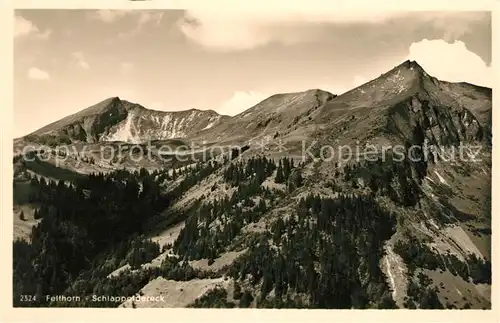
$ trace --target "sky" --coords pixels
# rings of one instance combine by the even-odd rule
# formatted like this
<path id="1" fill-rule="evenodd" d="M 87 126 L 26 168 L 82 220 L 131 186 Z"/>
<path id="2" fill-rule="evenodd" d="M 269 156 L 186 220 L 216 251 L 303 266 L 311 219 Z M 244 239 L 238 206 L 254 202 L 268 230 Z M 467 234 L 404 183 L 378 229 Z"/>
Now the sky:
<path id="1" fill-rule="evenodd" d="M 491 14 L 487 12 L 463 12 L 333 11 L 311 6 L 292 10 L 234 9 L 223 11 L 207 8 L 196 10 L 74 10 L 37 9 L 15 10 L 14 40 L 14 135 L 18 137 L 29 133 L 47 124 L 114 96 L 157 110 L 172 111 L 191 109 L 212 109 L 222 114 L 236 115 L 275 93 L 294 92 L 317 88 L 340 94 L 376 77 L 408 59 L 416 60 L 429 74 L 446 81 L 471 83 L 491 87 L 493 80 L 491 64 Z"/>

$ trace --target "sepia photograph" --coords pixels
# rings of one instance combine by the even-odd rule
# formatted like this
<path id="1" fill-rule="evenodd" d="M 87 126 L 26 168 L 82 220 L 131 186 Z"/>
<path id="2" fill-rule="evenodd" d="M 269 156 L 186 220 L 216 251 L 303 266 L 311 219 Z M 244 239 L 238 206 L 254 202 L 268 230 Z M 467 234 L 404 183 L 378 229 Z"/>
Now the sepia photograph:
<path id="1" fill-rule="evenodd" d="M 304 5 L 300 10 L 235 8 L 163 9 L 14 9 L 13 14 L 13 169 L 12 306 L 16 308 L 193 308 L 256 309 L 492 310 L 492 152 L 493 140 L 492 95 L 494 76 L 492 65 L 492 11 L 346 11 Z"/>

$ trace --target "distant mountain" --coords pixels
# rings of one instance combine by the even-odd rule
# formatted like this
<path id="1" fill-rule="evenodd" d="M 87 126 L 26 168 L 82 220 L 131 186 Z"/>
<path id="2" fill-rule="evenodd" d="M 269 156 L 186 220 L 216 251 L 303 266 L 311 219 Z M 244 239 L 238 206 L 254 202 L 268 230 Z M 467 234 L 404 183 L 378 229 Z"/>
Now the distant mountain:
<path id="1" fill-rule="evenodd" d="M 197 110 L 193 109 L 181 111 L 157 111 L 148 109 L 138 104 L 123 100 L 117 97 L 112 97 L 81 111 L 50 124 L 25 137 L 25 139 L 36 142 L 57 143 L 62 144 L 67 143 L 84 142 L 91 143 L 111 141 L 118 141 L 132 143 L 141 143 L 154 140 L 162 140 L 186 137 L 202 130 L 211 128 L 227 118 L 211 110 Z"/>
<path id="2" fill-rule="evenodd" d="M 290 132 L 300 124 L 304 124 L 312 113 L 323 106 L 328 102 L 336 97 L 336 95 L 319 89 L 313 89 L 302 92 L 275 94 L 235 116 L 227 119 L 220 123 L 216 126 L 198 133 L 195 137 L 199 137 L 209 141 L 216 142 L 236 141 L 241 140 L 246 141 L 259 138 L 272 137 L 283 135 Z"/>
<path id="3" fill-rule="evenodd" d="M 377 78 L 339 96 L 319 89 L 308 90 L 303 92 L 276 94 L 237 115 L 232 117 L 221 115 L 211 110 L 157 111 L 148 109 L 138 104 L 112 97 L 79 112 L 52 123 L 24 137 L 25 140 L 41 143 L 61 144 L 79 142 L 93 143 L 115 141 L 131 143 L 144 143 L 150 141 L 180 138 L 187 139 L 201 139 L 219 143 L 227 141 L 248 140 L 263 137 L 294 135 L 312 130 L 335 124 L 332 119 L 352 113 L 372 111 L 368 115 L 372 117 L 378 116 L 372 112 L 388 107 L 393 107 L 392 126 L 399 127 L 396 115 L 400 115 L 403 111 L 396 112 L 398 104 L 417 104 L 417 100 L 430 102 L 430 108 L 424 107 L 425 115 L 421 115 L 423 123 L 435 122 L 442 117 L 453 117 L 452 131 L 442 124 L 434 124 L 434 139 L 442 139 L 440 134 L 435 133 L 439 129 L 444 132 L 453 131 L 456 138 L 460 139 L 463 128 L 463 122 L 471 122 L 475 119 L 486 127 L 486 132 L 492 133 L 487 124 L 491 123 L 491 89 L 481 87 L 466 83 L 452 83 L 441 81 L 427 74 L 419 64 L 413 61 L 407 61 Z M 437 115 L 433 105 L 452 109 L 452 114 Z"/>

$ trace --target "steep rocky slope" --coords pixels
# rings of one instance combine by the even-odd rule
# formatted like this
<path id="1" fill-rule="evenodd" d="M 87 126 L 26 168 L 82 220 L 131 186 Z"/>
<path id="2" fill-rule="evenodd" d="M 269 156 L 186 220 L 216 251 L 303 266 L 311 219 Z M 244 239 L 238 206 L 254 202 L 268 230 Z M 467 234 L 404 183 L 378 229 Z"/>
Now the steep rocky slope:
<path id="1" fill-rule="evenodd" d="M 488 114 L 491 109 L 491 93 L 479 88 L 472 92 L 472 88 L 465 84 L 454 84 L 440 81 L 426 73 L 416 62 L 406 61 L 380 77 L 348 92 L 331 101 L 316 115 L 315 123 L 325 124 L 325 130 L 329 131 L 340 126 L 346 130 L 339 140 L 364 139 L 376 135 L 397 142 L 401 140 L 413 140 L 416 130 L 433 144 L 446 145 L 474 139 L 481 140 L 487 140 L 491 135 Z M 471 93 L 468 97 L 457 94 L 461 91 Z M 358 126 L 351 129 L 347 129 L 351 123 Z M 354 138 L 358 133 L 360 138 Z"/>
<path id="2" fill-rule="evenodd" d="M 57 143 L 61 144 L 75 142 L 84 142 L 91 143 L 111 141 L 118 141 L 132 143 L 142 143 L 154 140 L 162 140 L 186 137 L 204 129 L 208 129 L 224 120 L 227 116 L 222 116 L 211 110 L 202 111 L 194 109 L 174 112 L 149 110 L 138 104 L 122 100 L 116 96 L 105 100 L 93 106 L 48 125 L 27 136 L 27 140 L 43 143 Z"/>

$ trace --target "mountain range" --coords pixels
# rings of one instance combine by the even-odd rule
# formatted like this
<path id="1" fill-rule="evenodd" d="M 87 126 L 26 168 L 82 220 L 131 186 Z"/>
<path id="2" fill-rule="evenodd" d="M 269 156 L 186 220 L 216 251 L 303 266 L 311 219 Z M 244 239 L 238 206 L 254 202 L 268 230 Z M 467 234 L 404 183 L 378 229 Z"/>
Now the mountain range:
<path id="1" fill-rule="evenodd" d="M 87 295 L 104 290 L 134 295 L 166 295 L 166 301 L 157 303 L 135 303 L 131 299 L 115 305 L 122 307 L 237 307 L 376 308 L 491 308 L 491 180 L 492 90 L 471 84 L 443 82 L 428 74 L 416 61 L 406 61 L 377 78 L 339 95 L 319 89 L 274 95 L 235 116 L 220 115 L 212 110 L 154 111 L 115 96 L 14 140 L 14 226 L 15 238 L 26 239 L 14 243 L 19 257 L 29 265 L 18 270 L 16 278 L 27 277 L 45 284 L 19 285 L 17 293 L 41 289 L 52 294 Z M 211 160 L 165 160 L 159 147 L 184 148 L 195 144 L 195 156 L 217 146 L 221 152 Z M 75 252 L 78 260 L 50 270 L 39 264 L 53 258 L 26 256 L 28 248 L 53 254 Z M 133 154 L 110 159 L 101 150 L 109 145 L 130 151 L 139 146 L 151 153 L 147 159 L 136 160 Z M 68 238 L 67 245 L 43 245 L 58 234 Z M 345 147 L 364 150 L 360 155 L 344 157 Z M 53 190 L 73 201 L 70 206 L 53 196 Z M 30 161 L 22 160 L 28 146 L 37 157 Z M 82 233 L 91 245 L 80 246 L 76 240 Z M 129 183 L 137 183 L 139 197 L 130 193 Z M 91 212 L 101 214 L 103 219 L 83 220 Z M 105 235 L 115 225 L 121 226 L 120 233 Z M 50 275 L 65 282 L 52 287 Z M 68 147 L 62 161 L 58 146 Z M 92 306 L 96 304 L 72 302 L 71 306 Z M 56 301 L 44 305 L 65 306 Z M 396 159 L 399 147 L 404 158 Z M 168 156 L 183 155 L 181 149 Z M 78 257 L 77 250 L 90 250 Z M 122 282 L 133 280 L 129 289 Z M 236 155 L 234 147 L 243 147 Z M 122 210 L 122 205 L 136 201 Z"/>

